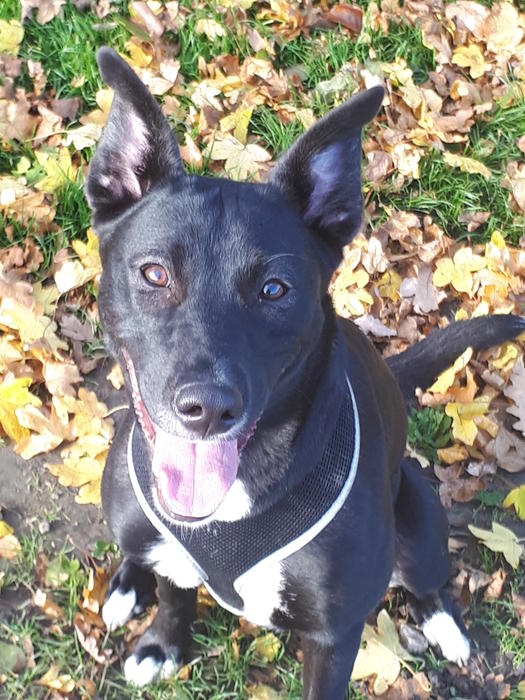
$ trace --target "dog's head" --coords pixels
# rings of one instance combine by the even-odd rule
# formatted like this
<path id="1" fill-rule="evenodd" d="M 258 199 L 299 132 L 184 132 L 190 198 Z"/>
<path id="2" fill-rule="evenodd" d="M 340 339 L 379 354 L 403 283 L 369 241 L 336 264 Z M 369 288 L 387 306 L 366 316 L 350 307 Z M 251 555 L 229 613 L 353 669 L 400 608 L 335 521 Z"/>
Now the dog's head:
<path id="1" fill-rule="evenodd" d="M 314 361 L 331 309 L 327 299 L 327 285 L 344 246 L 356 232 L 361 220 L 361 127 L 373 117 L 382 102 L 382 88 L 365 91 L 326 116 L 301 137 L 277 163 L 266 185 L 185 175 L 176 140 L 156 101 L 126 63 L 108 48 L 97 54 L 102 77 L 115 91 L 111 112 L 88 173 L 87 194 L 100 242 L 103 270 L 99 298 L 100 313 L 109 347 L 123 365 L 135 411 L 152 452 L 152 461 L 160 504 L 170 517 L 202 518 L 215 511 L 236 478 L 240 452 L 257 427 L 280 423 L 283 407 L 305 390 L 309 372 L 320 369 Z"/>

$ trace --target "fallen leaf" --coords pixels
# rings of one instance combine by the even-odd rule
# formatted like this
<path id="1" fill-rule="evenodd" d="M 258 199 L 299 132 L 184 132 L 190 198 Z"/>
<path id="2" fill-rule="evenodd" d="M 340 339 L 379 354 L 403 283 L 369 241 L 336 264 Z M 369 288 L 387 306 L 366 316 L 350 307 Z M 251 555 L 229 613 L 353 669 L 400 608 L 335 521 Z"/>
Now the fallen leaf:
<path id="1" fill-rule="evenodd" d="M 485 530 L 471 525 L 467 526 L 474 536 L 480 540 L 486 547 L 495 552 L 501 552 L 511 566 L 516 569 L 522 554 L 522 548 L 515 534 L 509 529 L 496 522 L 492 522 L 492 530 Z"/>
<path id="2" fill-rule="evenodd" d="M 22 24 L 18 21 L 14 19 L 7 21 L 3 19 L 0 19 L 0 53 L 9 53 L 16 56 L 24 35 L 24 30 Z"/>
<path id="3" fill-rule="evenodd" d="M 508 384 L 504 389 L 504 394 L 515 403 L 507 408 L 507 412 L 519 419 L 513 425 L 514 429 L 521 431 L 525 436 L 525 369 L 522 354 L 517 360 L 510 375 Z"/>
<path id="4" fill-rule="evenodd" d="M 257 656 L 267 663 L 270 663 L 274 661 L 280 652 L 282 646 L 278 636 L 270 632 L 258 637 L 254 641 L 254 645 Z"/>
<path id="5" fill-rule="evenodd" d="M 362 642 L 365 646 L 360 648 L 355 661 L 352 676 L 352 680 L 360 680 L 375 675 L 373 686 L 375 695 L 383 693 L 392 685 L 399 675 L 403 663 L 414 659 L 401 645 L 394 624 L 384 609 L 377 616 L 377 632 L 366 623 L 363 631 Z"/>
<path id="6" fill-rule="evenodd" d="M 74 181 L 76 176 L 77 167 L 72 164 L 71 155 L 68 149 L 64 147 L 58 150 L 56 157 L 53 153 L 41 150 L 35 151 L 34 154 L 38 162 L 43 168 L 46 174 L 44 178 L 35 184 L 36 189 L 49 193 L 54 193 L 70 181 Z"/>
<path id="7" fill-rule="evenodd" d="M 32 604 L 36 607 L 42 610 L 45 615 L 52 620 L 63 619 L 65 616 L 64 611 L 53 599 L 51 595 L 38 588 L 34 593 L 32 599 Z"/>
<path id="8" fill-rule="evenodd" d="M 8 373 L 4 377 L 0 386 L 0 424 L 7 435 L 16 442 L 29 435 L 29 430 L 21 426 L 17 418 L 16 413 L 17 409 L 22 408 L 28 405 L 41 406 L 41 400 L 29 392 L 28 388 L 32 382 L 31 377 L 23 377 L 17 378 Z"/>
<path id="9" fill-rule="evenodd" d="M 516 512 L 520 519 L 525 520 L 525 483 L 515 488 L 510 491 L 503 502 L 503 507 L 508 508 L 514 506 Z"/>
<path id="10" fill-rule="evenodd" d="M 270 154 L 260 146 L 253 144 L 242 144 L 238 139 L 230 135 L 223 138 L 216 138 L 211 145 L 206 148 L 204 152 L 204 156 L 216 160 L 225 160 L 224 168 L 227 174 L 234 179 L 243 180 L 258 173 L 262 164 L 271 160 Z"/>
<path id="11" fill-rule="evenodd" d="M 482 50 L 477 44 L 470 44 L 467 46 L 460 46 L 453 53 L 451 61 L 457 65 L 469 68 L 470 74 L 473 79 L 476 79 L 480 77 L 492 67 L 485 62 Z"/>
<path id="12" fill-rule="evenodd" d="M 60 674 L 58 665 L 52 664 L 48 671 L 38 680 L 38 684 L 58 691 L 62 693 L 71 693 L 75 688 L 75 682 L 69 674 Z"/>
<path id="13" fill-rule="evenodd" d="M 507 430 L 501 426 L 494 442 L 491 446 L 491 451 L 497 460 L 498 466 L 507 471 L 512 472 L 520 472 L 525 470 L 525 440 L 520 438 L 515 434 Z"/>
<path id="14" fill-rule="evenodd" d="M 340 24 L 357 34 L 361 32 L 363 21 L 363 10 L 358 6 L 354 6 L 346 4 L 339 4 L 332 6 L 326 16 L 329 21 Z"/>
<path id="15" fill-rule="evenodd" d="M 463 156 L 447 151 L 443 152 L 443 158 L 444 162 L 453 167 L 458 167 L 463 172 L 482 175 L 486 180 L 490 179 L 491 173 L 490 171 L 482 162 L 475 159 Z"/>
<path id="16" fill-rule="evenodd" d="M 446 405 L 445 410 L 446 414 L 453 419 L 452 428 L 454 438 L 469 446 L 473 445 L 477 435 L 478 429 L 474 421 L 475 416 L 480 416 L 487 412 L 490 404 L 490 399 L 484 396 L 481 396 L 476 399 L 468 403 L 463 403 L 451 402 Z"/>
<path id="17" fill-rule="evenodd" d="M 448 390 L 452 385 L 455 380 L 456 375 L 467 366 L 471 359 L 473 354 L 473 349 L 469 346 L 455 361 L 452 367 L 449 368 L 442 372 L 428 390 L 429 392 L 434 393 L 446 394 Z"/>
<path id="18" fill-rule="evenodd" d="M 5 559 L 10 560 L 15 558 L 22 552 L 20 543 L 14 534 L 8 534 L 0 537 L 0 559 L 4 558 Z"/>

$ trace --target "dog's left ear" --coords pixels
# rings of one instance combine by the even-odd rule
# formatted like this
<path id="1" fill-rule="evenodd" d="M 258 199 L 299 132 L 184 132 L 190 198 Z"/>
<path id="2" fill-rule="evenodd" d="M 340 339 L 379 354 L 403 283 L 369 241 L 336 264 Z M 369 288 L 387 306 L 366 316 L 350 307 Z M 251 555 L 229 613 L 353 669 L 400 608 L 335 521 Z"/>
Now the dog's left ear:
<path id="1" fill-rule="evenodd" d="M 280 158 L 270 176 L 270 182 L 279 188 L 297 210 L 307 225 L 319 233 L 334 252 L 339 256 L 341 248 L 358 232 L 362 215 L 361 171 L 361 128 L 375 116 L 383 100 L 384 88 L 377 86 L 355 96 L 320 120 L 310 129 Z"/>
<path id="2" fill-rule="evenodd" d="M 106 46 L 98 50 L 97 59 L 103 80 L 114 89 L 114 96 L 107 122 L 90 165 L 86 186 L 86 195 L 93 212 L 93 224 L 97 228 L 118 216 L 140 199 L 157 183 L 184 174 L 177 142 L 165 117 L 155 99 L 132 69 L 116 52 Z"/>

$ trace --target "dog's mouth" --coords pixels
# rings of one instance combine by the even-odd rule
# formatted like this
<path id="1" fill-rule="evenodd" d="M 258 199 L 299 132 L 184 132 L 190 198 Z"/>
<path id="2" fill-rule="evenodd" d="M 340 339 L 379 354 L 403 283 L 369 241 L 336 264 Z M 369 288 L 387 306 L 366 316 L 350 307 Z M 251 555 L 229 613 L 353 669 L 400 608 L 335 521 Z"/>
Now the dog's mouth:
<path id="1" fill-rule="evenodd" d="M 205 518 L 213 514 L 225 497 L 237 477 L 240 453 L 255 430 L 255 424 L 243 435 L 236 439 L 219 442 L 207 440 L 189 440 L 165 431 L 153 422 L 143 402 L 133 364 L 128 353 L 122 350 L 131 383 L 134 410 L 152 455 L 152 467 L 158 503 L 170 518 L 178 520 L 193 520 Z"/>

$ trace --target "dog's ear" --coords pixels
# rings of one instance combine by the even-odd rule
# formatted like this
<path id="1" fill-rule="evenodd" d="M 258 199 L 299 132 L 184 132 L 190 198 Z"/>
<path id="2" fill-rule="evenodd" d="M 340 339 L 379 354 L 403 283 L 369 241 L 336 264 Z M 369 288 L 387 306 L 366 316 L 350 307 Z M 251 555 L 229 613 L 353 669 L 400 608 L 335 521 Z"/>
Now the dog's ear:
<path id="1" fill-rule="evenodd" d="M 86 195 L 93 212 L 93 222 L 95 226 L 109 221 L 142 197 L 155 184 L 174 175 L 184 175 L 177 142 L 166 119 L 156 101 L 136 74 L 116 52 L 104 46 L 98 51 L 97 60 L 103 80 L 114 89 L 114 96 L 109 116 L 95 154 L 90 165 L 86 186 Z"/>
<path id="2" fill-rule="evenodd" d="M 359 228 L 362 215 L 361 171 L 361 127 L 375 116 L 383 100 L 384 90 L 380 85 L 359 94 L 321 119 L 300 138 L 278 161 L 270 176 L 270 182 L 281 190 L 299 213 L 307 225 L 320 234 L 338 256 L 342 246 L 351 240 Z"/>

